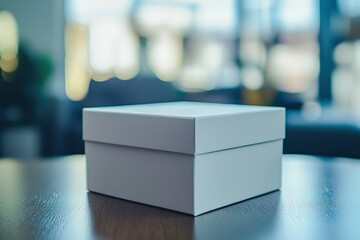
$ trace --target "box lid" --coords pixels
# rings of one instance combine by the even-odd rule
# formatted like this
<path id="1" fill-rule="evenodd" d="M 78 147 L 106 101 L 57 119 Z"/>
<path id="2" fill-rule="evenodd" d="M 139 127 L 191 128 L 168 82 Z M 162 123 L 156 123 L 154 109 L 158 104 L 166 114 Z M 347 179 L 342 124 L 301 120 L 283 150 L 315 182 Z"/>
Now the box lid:
<path id="1" fill-rule="evenodd" d="M 264 142 L 282 139 L 285 137 L 285 109 L 278 107 L 270 107 L 224 104 L 189 102 L 173 102 L 167 103 L 145 104 L 113 107 L 85 108 L 83 112 L 83 140 L 128 146 L 168 151 L 195 155 L 244 146 Z"/>

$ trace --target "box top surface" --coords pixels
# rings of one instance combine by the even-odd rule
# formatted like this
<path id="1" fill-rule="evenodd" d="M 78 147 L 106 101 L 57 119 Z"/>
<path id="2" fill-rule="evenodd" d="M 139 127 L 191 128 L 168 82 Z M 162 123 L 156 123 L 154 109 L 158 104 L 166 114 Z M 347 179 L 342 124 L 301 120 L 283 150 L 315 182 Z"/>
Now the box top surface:
<path id="1" fill-rule="evenodd" d="M 190 102 L 173 102 L 169 103 L 163 103 L 95 108 L 86 108 L 83 112 L 83 140 L 119 145 L 151 149 L 196 155 L 270 141 L 279 140 L 285 138 L 285 109 L 277 107 L 247 106 L 239 105 Z"/>
<path id="2" fill-rule="evenodd" d="M 259 111 L 273 111 L 277 107 L 251 106 L 246 105 L 224 104 L 213 103 L 193 102 L 171 102 L 167 103 L 163 103 L 143 104 L 138 105 L 116 106 L 107 107 L 89 108 L 84 109 L 87 111 L 108 113 L 133 114 L 164 117 L 189 118 L 195 118 L 216 116 L 236 114 L 256 112 Z"/>

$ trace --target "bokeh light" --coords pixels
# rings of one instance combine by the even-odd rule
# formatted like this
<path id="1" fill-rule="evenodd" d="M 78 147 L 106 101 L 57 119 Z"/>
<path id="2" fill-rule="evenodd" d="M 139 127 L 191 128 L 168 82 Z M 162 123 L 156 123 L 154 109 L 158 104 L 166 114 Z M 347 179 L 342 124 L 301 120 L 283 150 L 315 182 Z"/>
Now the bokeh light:
<path id="1" fill-rule="evenodd" d="M 182 40 L 179 36 L 168 31 L 160 31 L 153 36 L 148 39 L 147 49 L 147 53 L 149 65 L 151 69 L 157 77 L 161 80 L 167 81 L 171 81 L 178 77 L 180 70 L 182 66 L 183 48 L 183 44 Z"/>
<path id="2" fill-rule="evenodd" d="M 68 25 L 66 29 L 66 40 L 65 73 L 65 87 L 66 95 L 72 100 L 76 101 L 81 100 L 86 96 L 90 79 L 90 74 L 88 52 L 88 27 L 83 25 L 77 24 L 79 25 Z"/>
<path id="3" fill-rule="evenodd" d="M 18 65 L 18 58 L 17 60 L 19 40 L 17 23 L 15 17 L 8 11 L 0 11 L 0 69 L 5 72 L 8 73 L 15 71 Z"/>

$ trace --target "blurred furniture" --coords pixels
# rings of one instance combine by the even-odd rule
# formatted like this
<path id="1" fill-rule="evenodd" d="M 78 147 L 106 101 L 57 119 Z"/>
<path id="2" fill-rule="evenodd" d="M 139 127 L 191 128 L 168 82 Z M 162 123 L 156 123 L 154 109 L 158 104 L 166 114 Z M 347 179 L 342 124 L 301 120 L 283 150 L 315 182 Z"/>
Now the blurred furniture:
<path id="1" fill-rule="evenodd" d="M 87 192 L 85 180 L 85 157 L 81 155 L 51 159 L 38 159 L 34 161 L 22 161 L 11 159 L 0 159 L 0 239 L 146 239 L 298 239 L 358 239 L 360 235 L 358 223 L 360 216 L 360 191 L 356 191 L 360 176 L 360 161 L 343 158 L 325 158 L 297 155 L 285 155 L 283 166 L 283 186 L 281 191 L 277 191 L 204 214 L 196 218 L 184 214 L 101 195 Z"/>
<path id="2" fill-rule="evenodd" d="M 304 119 L 300 111 L 292 110 L 287 111 L 287 115 L 286 138 L 284 142 L 284 153 L 293 154 L 304 154 L 324 156 L 334 156 L 343 157 L 360 158 L 360 119 L 353 114 L 341 109 L 331 108 L 324 108 L 319 118 L 311 121 Z"/>

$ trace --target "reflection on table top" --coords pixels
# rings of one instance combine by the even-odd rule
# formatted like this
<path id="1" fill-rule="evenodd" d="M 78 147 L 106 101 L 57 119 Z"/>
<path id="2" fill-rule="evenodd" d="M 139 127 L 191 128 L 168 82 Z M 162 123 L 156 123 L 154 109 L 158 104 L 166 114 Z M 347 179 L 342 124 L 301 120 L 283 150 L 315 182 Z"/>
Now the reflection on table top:
<path id="1" fill-rule="evenodd" d="M 131 202 L 102 195 L 87 192 L 85 180 L 85 156 L 73 156 L 46 160 L 24 161 L 9 159 L 0 159 L 0 239 L 107 239 L 111 238 L 132 239 L 293 239 L 360 239 L 360 160 L 356 160 L 340 158 L 334 159 L 295 155 L 284 156 L 283 169 L 283 186 L 281 191 L 274 192 L 229 206 L 194 218 L 184 214 Z"/>

